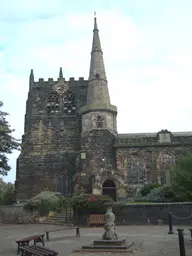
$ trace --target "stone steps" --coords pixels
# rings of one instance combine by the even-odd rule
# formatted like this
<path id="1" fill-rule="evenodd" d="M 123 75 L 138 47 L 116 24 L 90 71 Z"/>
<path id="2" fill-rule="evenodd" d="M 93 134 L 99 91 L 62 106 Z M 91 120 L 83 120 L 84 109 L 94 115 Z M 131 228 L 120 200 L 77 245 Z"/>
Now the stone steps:
<path id="1" fill-rule="evenodd" d="M 45 220 L 40 223 L 44 224 L 60 225 L 64 225 L 71 224 L 73 223 L 73 212 L 72 210 L 68 210 L 70 211 L 63 212 L 48 218 L 48 219 Z"/>

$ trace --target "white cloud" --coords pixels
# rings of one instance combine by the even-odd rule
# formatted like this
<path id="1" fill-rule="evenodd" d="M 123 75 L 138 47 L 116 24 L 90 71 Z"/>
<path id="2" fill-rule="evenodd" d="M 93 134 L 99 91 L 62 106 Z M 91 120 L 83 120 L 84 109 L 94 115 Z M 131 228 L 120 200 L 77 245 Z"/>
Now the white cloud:
<path id="1" fill-rule="evenodd" d="M 186 25 L 180 21 L 179 30 L 171 30 L 174 25 L 166 24 L 168 18 L 158 20 L 156 29 L 154 24 L 143 25 L 119 9 L 98 10 L 98 23 L 109 85 L 112 103 L 118 106 L 118 126 L 119 132 L 154 132 L 164 128 L 174 131 L 181 130 L 190 130 L 192 126 L 191 116 L 192 112 L 191 101 L 191 88 L 192 78 L 190 73 L 192 58 L 192 46 L 186 43 L 192 39 L 188 32 L 182 29 Z M 6 49 L 0 53 L 0 64 L 4 69 L 0 73 L 4 90 L 1 97 L 5 104 L 5 109 L 11 114 L 10 119 L 11 125 L 17 130 L 16 135 L 21 136 L 23 132 L 23 124 L 28 88 L 28 79 L 30 68 L 34 68 L 35 79 L 53 77 L 57 78 L 60 66 L 63 66 L 63 72 L 66 79 L 73 76 L 77 79 L 81 76 L 88 77 L 92 38 L 93 22 L 92 12 L 84 12 L 55 17 L 43 21 L 39 19 L 17 25 L 15 34 L 18 34 L 14 41 L 6 37 Z M 15 168 L 15 154 L 10 157 L 14 174 Z M 180 32 L 184 38 L 177 41 Z M 23 6 L 23 10 L 28 7 Z"/>

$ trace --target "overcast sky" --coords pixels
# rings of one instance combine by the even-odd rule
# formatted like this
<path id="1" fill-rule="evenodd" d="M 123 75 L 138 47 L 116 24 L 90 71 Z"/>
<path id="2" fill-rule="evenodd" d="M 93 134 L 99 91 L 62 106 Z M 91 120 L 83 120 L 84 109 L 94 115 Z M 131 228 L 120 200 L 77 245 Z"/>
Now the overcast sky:
<path id="1" fill-rule="evenodd" d="M 99 0 L 95 1 L 85 0 L 78 1 L 50 0 L 8 0 L 1 3 L 0 14 L 0 75 L 1 85 L 0 98 L 4 103 L 4 110 L 10 113 L 9 120 L 12 127 L 16 129 L 15 136 L 21 138 L 24 128 L 24 121 L 25 107 L 29 85 L 28 80 L 30 69 L 34 69 L 35 81 L 42 77 L 46 80 L 50 77 L 57 79 L 60 65 L 63 67 L 64 78 L 74 77 L 77 79 L 82 76 L 86 79 L 88 78 L 92 37 L 94 11 L 96 11 L 109 87 L 111 102 L 118 107 L 118 133 L 143 132 L 157 132 L 162 129 L 167 129 L 171 131 L 192 131 L 192 106 L 191 102 L 192 92 L 192 35 L 191 31 L 192 23 L 192 0 Z M 11 171 L 5 180 L 14 182 L 15 178 L 17 152 L 10 156 Z"/>

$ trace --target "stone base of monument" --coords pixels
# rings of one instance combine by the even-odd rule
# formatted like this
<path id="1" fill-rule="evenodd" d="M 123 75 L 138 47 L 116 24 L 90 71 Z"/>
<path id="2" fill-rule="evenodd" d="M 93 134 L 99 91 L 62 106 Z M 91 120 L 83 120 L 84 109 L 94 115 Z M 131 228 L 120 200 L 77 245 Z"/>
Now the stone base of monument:
<path id="1" fill-rule="evenodd" d="M 133 253 L 138 249 L 139 245 L 135 243 L 126 241 L 126 238 L 119 238 L 115 230 L 115 216 L 112 211 L 112 205 L 109 205 L 107 211 L 105 215 L 105 224 L 104 229 L 105 231 L 101 239 L 97 240 L 94 240 L 92 244 L 88 245 L 84 245 L 79 249 L 74 250 L 73 252 L 80 253 L 105 253 L 103 252 L 110 253 Z"/>
<path id="2" fill-rule="evenodd" d="M 88 252 L 95 252 L 95 253 L 99 252 L 118 253 L 133 253 L 137 250 L 138 246 L 138 245 L 132 242 L 127 242 L 125 238 L 118 238 L 120 239 L 112 240 L 97 240 L 93 241 L 93 244 L 88 245 L 84 245 L 79 249 L 74 250 L 73 252 L 85 253 Z"/>

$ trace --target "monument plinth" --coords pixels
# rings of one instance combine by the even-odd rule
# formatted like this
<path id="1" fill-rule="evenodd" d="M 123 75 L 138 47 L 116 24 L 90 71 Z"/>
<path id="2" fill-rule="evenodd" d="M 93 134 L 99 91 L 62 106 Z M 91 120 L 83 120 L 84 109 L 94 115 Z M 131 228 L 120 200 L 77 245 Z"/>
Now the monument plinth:
<path id="1" fill-rule="evenodd" d="M 101 239 L 95 240 L 94 240 L 92 244 L 88 245 L 84 245 L 79 249 L 72 251 L 75 252 L 110 252 L 108 253 L 128 252 L 133 253 L 136 249 L 136 245 L 132 242 L 127 242 L 125 237 L 119 237 L 116 232 L 115 227 L 115 216 L 113 212 L 112 211 L 112 204 L 108 205 L 106 214 L 105 215 L 105 221 L 104 230 L 105 228 L 104 234 L 103 234 Z"/>

